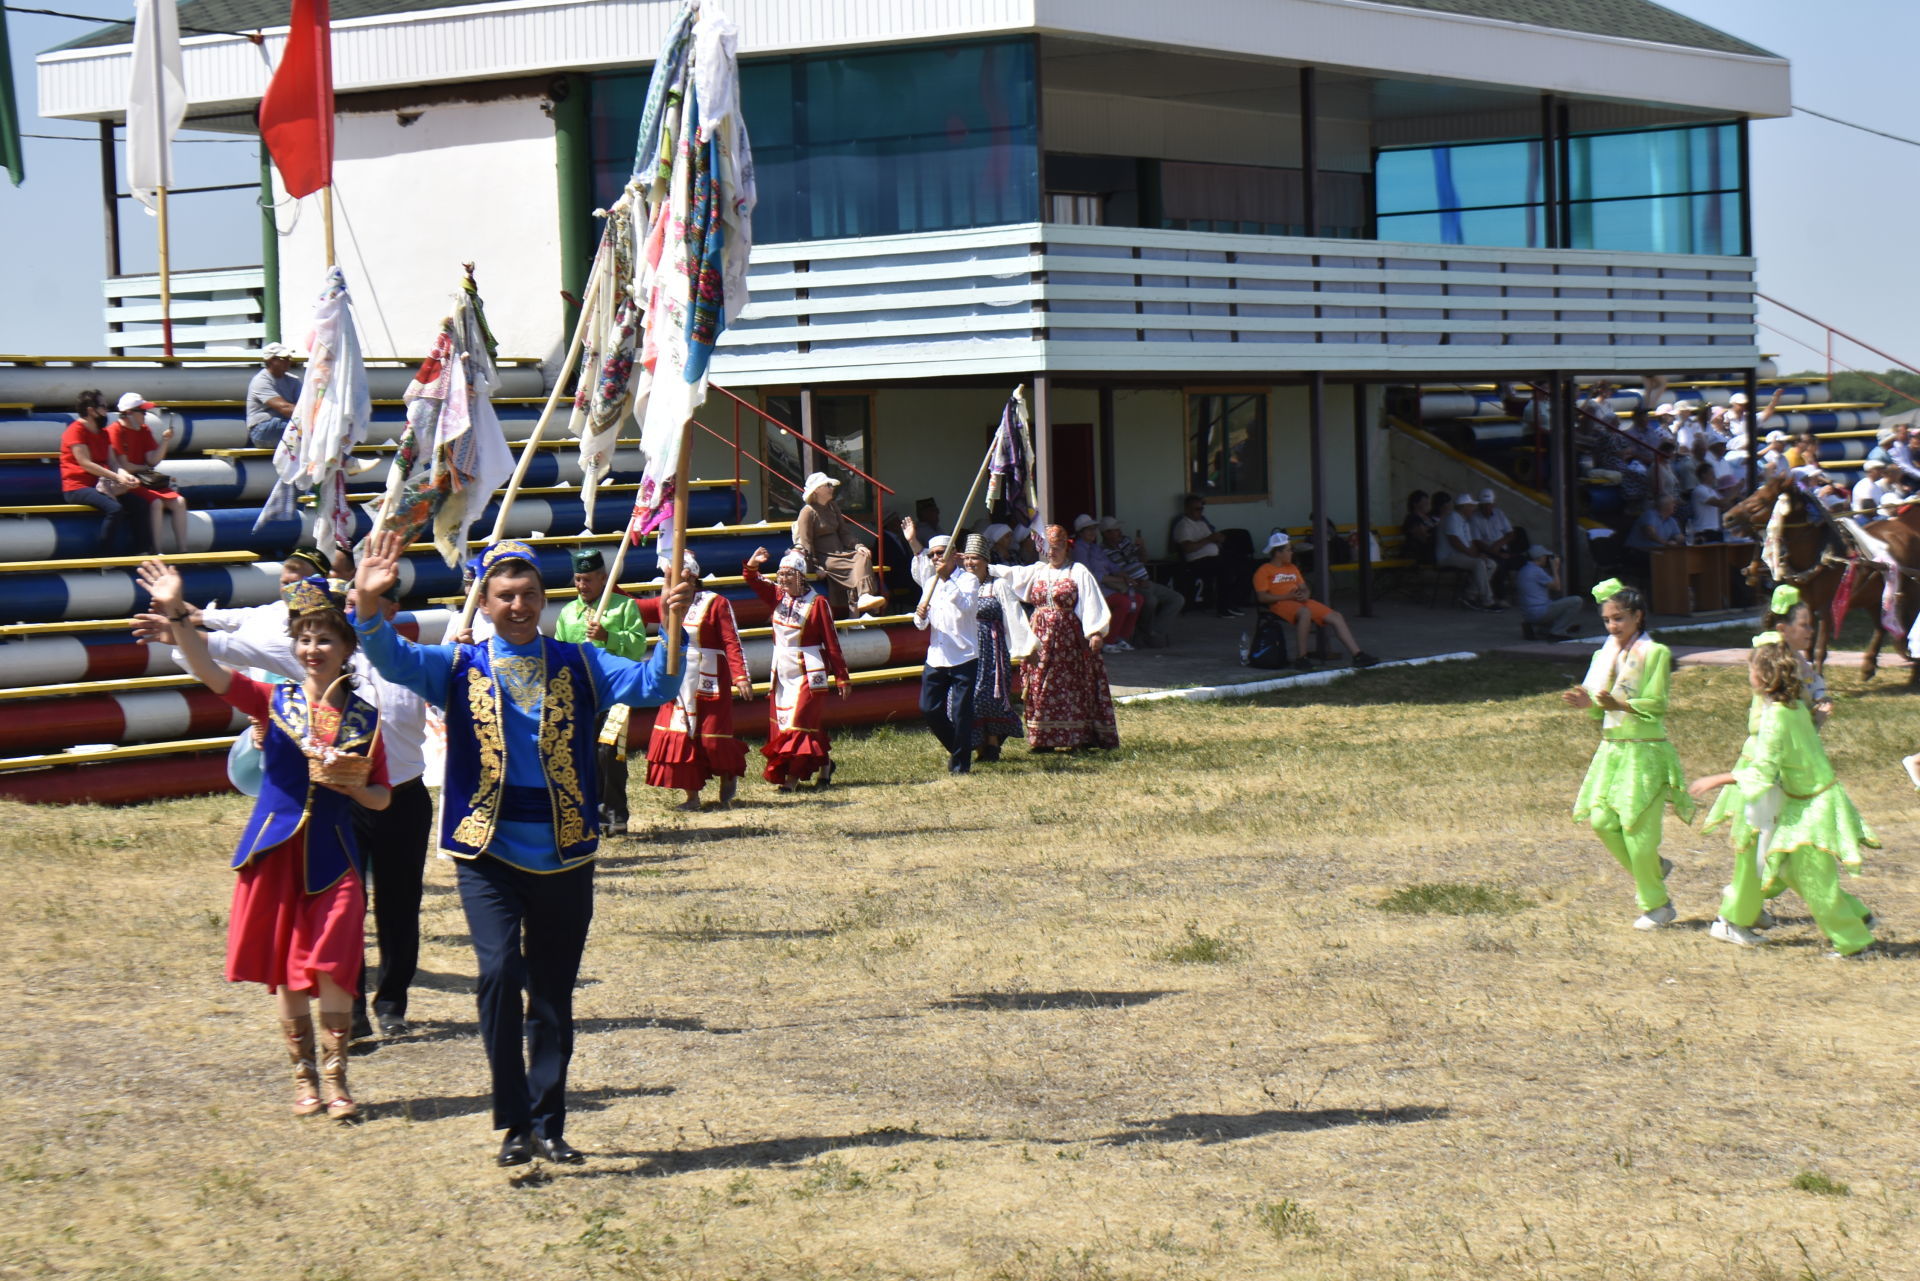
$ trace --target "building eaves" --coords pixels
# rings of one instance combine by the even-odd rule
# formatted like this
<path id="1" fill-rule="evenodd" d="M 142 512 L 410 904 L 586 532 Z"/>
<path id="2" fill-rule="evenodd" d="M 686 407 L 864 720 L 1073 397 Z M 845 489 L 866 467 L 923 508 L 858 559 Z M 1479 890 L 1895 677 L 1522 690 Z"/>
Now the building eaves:
<path id="1" fill-rule="evenodd" d="M 247 33 L 266 28 L 286 27 L 290 8 L 286 0 L 180 0 L 178 7 L 182 35 L 192 34 L 189 28 L 207 32 Z M 333 0 L 329 14 L 334 21 L 421 11 L 453 9 L 484 3 L 492 0 Z M 103 47 L 127 44 L 132 40 L 132 26 L 130 22 L 107 25 L 47 51 Z"/>
<path id="2" fill-rule="evenodd" d="M 1772 58 L 1778 55 L 1649 0 L 1465 0 L 1371 0 L 1389 7 L 1425 10 L 1589 34 L 1595 34 L 1726 53 Z"/>

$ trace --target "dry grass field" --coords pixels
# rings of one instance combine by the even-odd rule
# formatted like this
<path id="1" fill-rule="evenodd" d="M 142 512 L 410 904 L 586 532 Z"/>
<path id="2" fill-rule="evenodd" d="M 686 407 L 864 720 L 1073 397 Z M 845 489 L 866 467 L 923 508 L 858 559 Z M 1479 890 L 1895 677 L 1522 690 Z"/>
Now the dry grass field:
<path id="1" fill-rule="evenodd" d="M 984 1281 L 1120 1281 L 1124 1278 L 1888 1278 L 1920 1275 L 1920 1118 L 1914 1106 L 1920 823 L 1897 759 L 1920 741 L 1920 698 L 1836 674 L 1835 764 L 1888 847 L 1853 886 L 1885 920 L 1885 955 L 1833 964 L 1796 900 L 1767 948 L 1742 951 L 1705 936 L 1729 860 L 1724 841 L 1667 823 L 1681 927 L 1635 933 L 1629 880 L 1567 812 L 1595 732 L 1554 697 L 1568 673 L 1548 665 L 1485 662 L 1381 673 L 1252 703 L 1123 708 L 1123 750 L 1106 758 L 1026 759 L 948 780 L 926 735 L 885 730 L 841 743 L 843 786 L 785 798 L 756 783 L 733 812 L 679 816 L 655 793 L 637 802 L 658 831 L 608 848 L 580 998 L 571 1139 L 594 1156 L 584 1168 L 494 1169 L 463 922 L 446 862 L 431 866 L 415 1036 L 354 1060 L 368 1120 L 352 1128 L 290 1117 L 269 998 L 220 980 L 230 847 L 244 810 L 230 797 L 115 811 L 4 808 L 11 876 L 0 936 L 8 999 L 0 1011 L 0 1276 L 363 1278 L 978 1278 Z M 1679 672 L 1672 732 L 1691 774 L 1727 767 L 1745 723 L 1743 672 Z"/>

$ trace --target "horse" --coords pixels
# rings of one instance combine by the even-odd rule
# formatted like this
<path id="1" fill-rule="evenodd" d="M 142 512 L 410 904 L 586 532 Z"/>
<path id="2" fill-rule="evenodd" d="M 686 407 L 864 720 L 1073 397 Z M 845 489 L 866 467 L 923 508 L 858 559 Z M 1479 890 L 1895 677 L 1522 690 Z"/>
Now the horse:
<path id="1" fill-rule="evenodd" d="M 1903 631 L 1891 632 L 1880 622 L 1884 567 L 1863 554 L 1838 524 L 1847 516 L 1811 516 L 1814 499 L 1792 483 L 1791 475 L 1771 478 L 1724 513 L 1723 524 L 1729 533 L 1753 538 L 1754 556 L 1746 571 L 1747 581 L 1757 587 L 1772 574 L 1766 563 L 1768 528 L 1778 499 L 1785 492 L 1791 505 L 1780 533 L 1779 561 L 1786 574 L 1777 580 L 1797 587 L 1813 612 L 1816 628 L 1813 662 L 1823 668 L 1834 632 L 1834 602 L 1850 573 L 1853 580 L 1843 607 L 1870 609 L 1877 623 L 1863 656 L 1862 677 L 1871 680 L 1876 675 L 1880 650 L 1889 634 L 1902 641 L 1920 609 L 1920 592 L 1913 590 L 1913 580 L 1920 567 L 1920 507 L 1904 505 L 1893 516 L 1869 522 L 1859 531 L 1886 546 L 1900 572 L 1895 592 L 1895 613 Z M 1920 690 L 1920 663 L 1910 666 L 1910 683 Z"/>

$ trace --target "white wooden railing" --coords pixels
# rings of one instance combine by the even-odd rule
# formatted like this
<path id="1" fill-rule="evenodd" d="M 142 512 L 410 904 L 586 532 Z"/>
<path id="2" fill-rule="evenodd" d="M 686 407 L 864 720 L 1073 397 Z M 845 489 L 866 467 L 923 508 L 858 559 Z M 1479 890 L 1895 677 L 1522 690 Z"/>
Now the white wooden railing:
<path id="1" fill-rule="evenodd" d="M 1627 371 L 1740 368 L 1758 358 L 1752 258 L 1466 247 L 1024 223 L 976 230 L 755 247 L 750 311 L 723 339 L 714 374 L 731 385 L 1023 372 L 1491 371 L 1548 368 Z"/>
<path id="2" fill-rule="evenodd" d="M 262 270 L 260 266 L 173 273 L 170 281 L 175 353 L 256 353 L 265 339 Z M 162 340 L 159 278 L 156 274 L 110 278 L 103 282 L 106 349 L 116 352 L 160 350 Z"/>

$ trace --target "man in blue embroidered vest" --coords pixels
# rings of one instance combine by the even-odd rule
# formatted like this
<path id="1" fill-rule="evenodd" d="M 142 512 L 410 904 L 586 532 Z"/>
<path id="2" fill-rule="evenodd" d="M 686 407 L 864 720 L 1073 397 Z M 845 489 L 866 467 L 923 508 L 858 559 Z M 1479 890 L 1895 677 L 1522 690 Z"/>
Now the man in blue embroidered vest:
<path id="1" fill-rule="evenodd" d="M 497 1160 L 500 1165 L 523 1165 L 534 1156 L 574 1165 L 585 1158 L 564 1140 L 566 1073 L 573 1046 L 572 994 L 592 915 L 594 860 L 599 834 L 594 731 L 601 709 L 616 704 L 654 707 L 677 695 L 680 680 L 666 677 L 663 647 L 645 664 L 539 635 L 545 597 L 535 552 L 517 540 L 494 543 L 480 555 L 474 568 L 494 635 L 483 645 L 416 645 L 399 637 L 373 602 L 393 589 L 406 543 L 392 531 L 380 535 L 356 572 L 353 622 L 365 653 L 380 673 L 445 710 L 447 744 L 441 844 L 457 861 L 458 886 L 479 965 L 478 1010 L 492 1076 L 494 1127 L 507 1130 Z M 693 584 L 686 582 L 678 595 L 690 599 Z"/>

